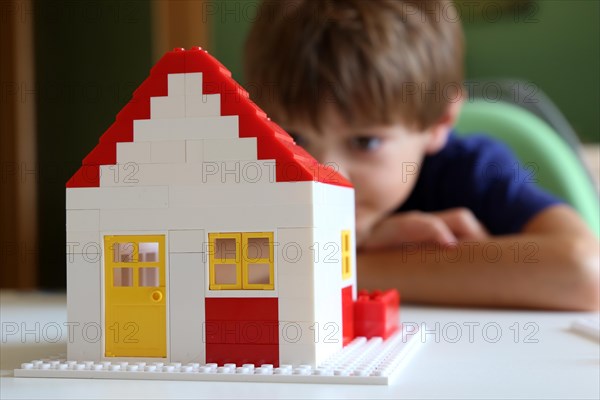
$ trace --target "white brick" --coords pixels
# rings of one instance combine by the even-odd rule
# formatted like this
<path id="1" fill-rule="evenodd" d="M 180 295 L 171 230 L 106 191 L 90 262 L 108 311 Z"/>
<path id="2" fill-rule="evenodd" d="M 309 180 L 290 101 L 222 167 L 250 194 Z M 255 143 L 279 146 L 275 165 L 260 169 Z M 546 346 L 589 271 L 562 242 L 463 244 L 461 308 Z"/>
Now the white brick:
<path id="1" fill-rule="evenodd" d="M 99 230 L 99 210 L 89 209 L 85 210 L 66 210 L 66 224 L 67 230 L 76 231 L 95 231 Z"/>
<path id="2" fill-rule="evenodd" d="M 176 141 L 171 141 L 151 142 L 151 163 L 185 163 L 186 157 L 186 142 L 183 140 L 178 140 Z"/>
<path id="3" fill-rule="evenodd" d="M 354 206 L 349 206 L 347 207 L 339 205 L 331 205 L 315 204 L 314 213 L 315 211 L 315 221 L 318 221 L 318 226 L 324 228 L 339 227 L 340 231 L 343 229 L 354 229 Z"/>
<path id="4" fill-rule="evenodd" d="M 279 292 L 280 294 L 278 301 L 278 315 L 280 320 L 295 321 L 313 321 L 316 319 L 315 304 L 314 299 L 308 296 L 304 297 L 287 297 L 284 292 Z"/>
<path id="5" fill-rule="evenodd" d="M 94 340 L 96 335 L 106 331 L 101 324 L 101 301 L 103 297 L 100 292 L 101 284 L 101 271 L 99 259 L 95 261 L 80 255 L 67 255 L 67 322 L 76 324 L 72 342 L 67 347 L 67 357 L 72 360 L 93 360 L 98 361 L 102 359 L 102 339 Z"/>
<path id="6" fill-rule="evenodd" d="M 355 203 L 354 196 L 354 189 L 352 188 L 344 187 L 317 182 L 315 183 L 314 196 L 315 204 L 331 205 L 349 207 L 353 208 Z"/>
<path id="7" fill-rule="evenodd" d="M 318 248 L 319 257 L 316 261 L 315 268 L 315 290 L 317 301 L 322 301 L 324 297 L 335 295 L 333 302 L 338 302 L 339 297 L 334 290 L 339 290 L 343 287 L 350 285 L 354 285 L 354 296 L 356 293 L 356 256 L 355 247 L 351 245 L 350 250 L 350 258 L 352 273 L 350 278 L 342 282 L 341 267 L 341 231 L 345 229 L 349 229 L 352 243 L 355 241 L 354 219 L 345 222 L 343 217 L 334 214 L 334 219 L 329 222 L 329 226 L 325 226 L 321 225 L 315 228 L 315 232 L 314 241 Z"/>
<path id="8" fill-rule="evenodd" d="M 233 160 L 257 160 L 257 138 L 239 138 L 237 139 L 208 139 L 204 141 L 204 161 L 210 161 Z"/>
<path id="9" fill-rule="evenodd" d="M 168 186 L 149 186 L 147 187 L 110 187 L 88 188 L 68 188 L 66 191 L 66 199 L 67 209 L 136 208 L 164 208 L 168 206 Z"/>
<path id="10" fill-rule="evenodd" d="M 199 163 L 203 162 L 203 156 L 204 140 L 186 140 L 186 163 Z"/>
<path id="11" fill-rule="evenodd" d="M 169 206 L 174 207 L 200 207 L 213 205 L 239 205 L 241 202 L 239 197 L 243 195 L 243 204 L 250 205 L 282 205 L 303 204 L 310 205 L 312 198 L 312 188 L 315 182 L 278 182 L 276 183 L 241 183 L 237 185 L 208 184 L 193 186 L 189 185 L 181 186 L 171 186 L 169 192 Z"/>
<path id="12" fill-rule="evenodd" d="M 206 241 L 205 235 L 203 230 L 171 230 L 169 233 L 169 249 L 170 253 L 203 253 L 205 250 L 204 242 Z"/>
<path id="13" fill-rule="evenodd" d="M 320 364 L 336 352 L 342 349 L 342 332 L 341 325 L 327 321 L 311 322 L 282 321 L 280 322 L 279 337 L 280 363 L 293 364 L 309 364 L 316 365 Z"/>
<path id="14" fill-rule="evenodd" d="M 185 73 L 185 95 L 190 96 L 201 95 L 203 86 L 202 87 L 203 81 L 202 73 Z"/>
<path id="15" fill-rule="evenodd" d="M 322 256 L 318 249 L 315 251 L 314 247 L 318 246 L 314 241 L 314 228 L 283 228 L 279 227 L 277 230 L 277 240 L 279 249 L 276 255 L 279 276 L 286 276 L 290 274 L 292 281 L 296 275 L 303 275 L 307 277 L 311 277 L 314 275 L 313 264 L 314 259 Z M 282 292 L 283 296 L 286 293 Z"/>
<path id="16" fill-rule="evenodd" d="M 77 231 L 67 230 L 67 241 L 66 250 L 67 254 L 80 254 L 83 252 L 86 254 L 101 254 L 101 240 L 99 231 Z"/>
<path id="17" fill-rule="evenodd" d="M 297 274 L 289 274 L 279 275 L 277 285 L 278 291 L 282 296 L 300 298 L 311 298 L 313 295 L 315 286 L 312 271 L 307 271 L 310 273 L 304 274 L 299 273 Z"/>
<path id="18" fill-rule="evenodd" d="M 188 95 L 185 100 L 185 117 L 198 117 L 217 116 L 221 115 L 220 110 L 220 94 L 203 95 L 199 94 L 195 95 Z"/>
<path id="19" fill-rule="evenodd" d="M 238 137 L 238 116 L 220 116 L 218 117 L 202 117 L 186 118 L 135 120 L 134 123 L 134 141 L 153 141 L 176 140 L 195 140 L 211 138 L 234 138 Z"/>
<path id="20" fill-rule="evenodd" d="M 182 118 L 186 117 L 186 100 L 184 95 L 180 95 L 178 96 L 173 96 L 151 97 L 151 119 L 159 119 Z"/>
<path id="21" fill-rule="evenodd" d="M 103 231 L 161 231 L 168 228 L 169 224 L 169 209 L 152 210 L 134 209 L 128 210 L 101 210 L 100 221 L 100 226 Z"/>
<path id="22" fill-rule="evenodd" d="M 142 163 L 146 163 L 150 162 L 150 142 L 117 142 L 117 163 L 124 163 L 131 162 Z"/>
<path id="23" fill-rule="evenodd" d="M 112 165 L 100 165 L 100 187 L 122 186 L 187 185 L 216 184 L 234 184 L 238 185 L 242 183 L 254 184 L 271 182 L 274 180 L 275 168 L 274 162 L 270 160 L 259 160 L 255 161 L 215 161 L 199 163 L 173 164 L 137 164 L 133 163 Z"/>
<path id="24" fill-rule="evenodd" d="M 275 162 L 271 160 L 243 161 L 205 161 L 202 164 L 202 183 L 207 184 L 236 184 L 237 187 L 241 184 L 255 184 L 275 182 Z"/>
<path id="25" fill-rule="evenodd" d="M 192 169 L 185 169 L 183 164 L 119 164 L 115 165 L 104 165 L 100 166 L 100 187 L 111 187 L 124 186 L 135 187 L 152 186 L 156 185 L 160 186 L 172 184 L 195 183 L 200 179 L 197 175 L 201 173 L 200 167 L 195 171 Z"/>
<path id="26" fill-rule="evenodd" d="M 246 206 L 241 199 L 239 207 L 168 208 L 160 209 L 100 210 L 100 223 L 101 231 L 152 231 L 198 229 L 203 229 L 207 232 L 274 231 L 278 227 L 310 227 L 312 223 L 312 208 L 308 205 L 274 206 Z"/>
<path id="27" fill-rule="evenodd" d="M 194 362 L 205 363 L 205 357 L 203 337 L 203 333 L 205 314 L 204 302 L 205 272 L 205 263 L 202 254 L 187 253 L 169 255 L 169 302 L 170 350 L 170 360 L 185 363 Z"/>
<path id="28" fill-rule="evenodd" d="M 293 346 L 294 345 L 279 346 L 279 354 L 280 364 L 305 365 L 317 365 L 317 360 L 316 347 L 313 343 L 312 345 L 299 345 Z"/>
<path id="29" fill-rule="evenodd" d="M 185 75 L 187 74 L 181 73 L 176 74 L 168 74 L 168 96 L 181 96 L 185 95 Z"/>

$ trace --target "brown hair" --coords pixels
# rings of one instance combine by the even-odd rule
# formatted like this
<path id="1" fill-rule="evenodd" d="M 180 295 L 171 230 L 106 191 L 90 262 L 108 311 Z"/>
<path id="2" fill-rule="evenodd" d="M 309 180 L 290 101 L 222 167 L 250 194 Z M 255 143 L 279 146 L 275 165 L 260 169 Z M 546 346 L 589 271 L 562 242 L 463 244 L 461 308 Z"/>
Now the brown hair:
<path id="1" fill-rule="evenodd" d="M 339 112 L 352 123 L 370 125 L 379 123 L 386 124 L 399 122 L 423 129 L 437 122 L 445 111 L 449 101 L 457 100 L 462 89 L 463 71 L 463 36 L 457 12 L 450 0 L 411 0 L 269 0 L 263 2 L 257 12 L 257 18 L 247 38 L 245 52 L 245 69 L 246 85 L 252 97 L 276 122 L 306 120 L 318 128 L 327 102 L 333 103 Z"/>

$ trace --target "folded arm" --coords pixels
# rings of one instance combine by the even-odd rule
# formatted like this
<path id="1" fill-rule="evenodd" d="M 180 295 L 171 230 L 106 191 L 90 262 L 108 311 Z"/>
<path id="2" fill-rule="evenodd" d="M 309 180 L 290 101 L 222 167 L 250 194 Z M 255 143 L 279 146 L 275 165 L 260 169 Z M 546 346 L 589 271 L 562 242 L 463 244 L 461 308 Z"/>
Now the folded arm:
<path id="1" fill-rule="evenodd" d="M 430 229 L 433 240 L 428 240 L 422 231 L 425 224 L 415 224 L 415 219 L 408 225 L 400 218 L 384 224 L 373 232 L 374 239 L 364 244 L 358 252 L 357 266 L 360 288 L 372 289 L 399 288 L 404 301 L 437 304 L 473 306 L 582 310 L 598 309 L 600 253 L 599 242 L 576 213 L 566 205 L 555 205 L 541 212 L 529 221 L 520 234 L 492 237 L 466 219 L 462 224 L 446 215 L 435 220 L 439 228 Z M 416 241 L 407 240 L 411 231 L 407 226 L 420 226 L 421 232 L 416 232 Z M 400 240 L 394 241 L 389 240 L 395 226 Z"/>

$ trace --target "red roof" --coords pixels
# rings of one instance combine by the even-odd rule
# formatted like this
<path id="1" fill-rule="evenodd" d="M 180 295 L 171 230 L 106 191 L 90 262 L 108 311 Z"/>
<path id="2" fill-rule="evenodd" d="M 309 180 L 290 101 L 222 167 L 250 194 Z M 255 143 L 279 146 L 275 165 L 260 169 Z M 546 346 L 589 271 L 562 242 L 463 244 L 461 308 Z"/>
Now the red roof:
<path id="1" fill-rule="evenodd" d="M 165 54 L 153 68 L 149 76 L 135 91 L 132 98 L 117 115 L 115 122 L 101 136 L 98 145 L 84 158 L 82 165 L 66 184 L 67 188 L 78 187 L 99 187 L 99 166 L 116 164 L 116 142 L 133 142 L 133 120 L 150 119 L 150 97 L 167 96 L 168 84 L 168 73 L 194 73 L 201 72 L 203 76 L 203 94 L 221 94 L 221 116 L 239 115 L 239 137 L 257 137 L 258 159 L 274 159 L 276 163 L 276 182 L 295 181 L 316 181 L 341 186 L 352 187 L 350 183 L 333 169 L 320 164 L 302 148 L 296 145 L 291 137 L 280 127 L 269 119 L 263 111 L 249 99 L 248 93 L 231 77 L 231 73 L 217 60 L 199 47 L 195 47 L 189 50 L 176 49 Z"/>

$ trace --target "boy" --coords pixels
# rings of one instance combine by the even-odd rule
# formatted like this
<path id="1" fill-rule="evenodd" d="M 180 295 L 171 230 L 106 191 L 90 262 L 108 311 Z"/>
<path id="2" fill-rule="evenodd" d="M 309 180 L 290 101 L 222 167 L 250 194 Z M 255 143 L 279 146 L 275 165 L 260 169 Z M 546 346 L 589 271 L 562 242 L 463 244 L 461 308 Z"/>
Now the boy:
<path id="1" fill-rule="evenodd" d="M 463 75 L 463 37 L 451 1 L 351 0 L 328 1 L 300 0 L 296 1 L 267 1 L 262 4 L 246 44 L 246 79 L 258 104 L 320 162 L 333 165 L 354 184 L 356 192 L 356 224 L 359 286 L 363 288 L 399 288 L 404 300 L 440 304 L 561 309 L 598 309 L 599 242 L 573 210 L 533 185 L 513 176 L 514 156 L 502 145 L 484 137 L 457 138 L 451 131 L 460 110 Z M 492 177 L 485 173 L 492 165 L 498 172 Z"/>

